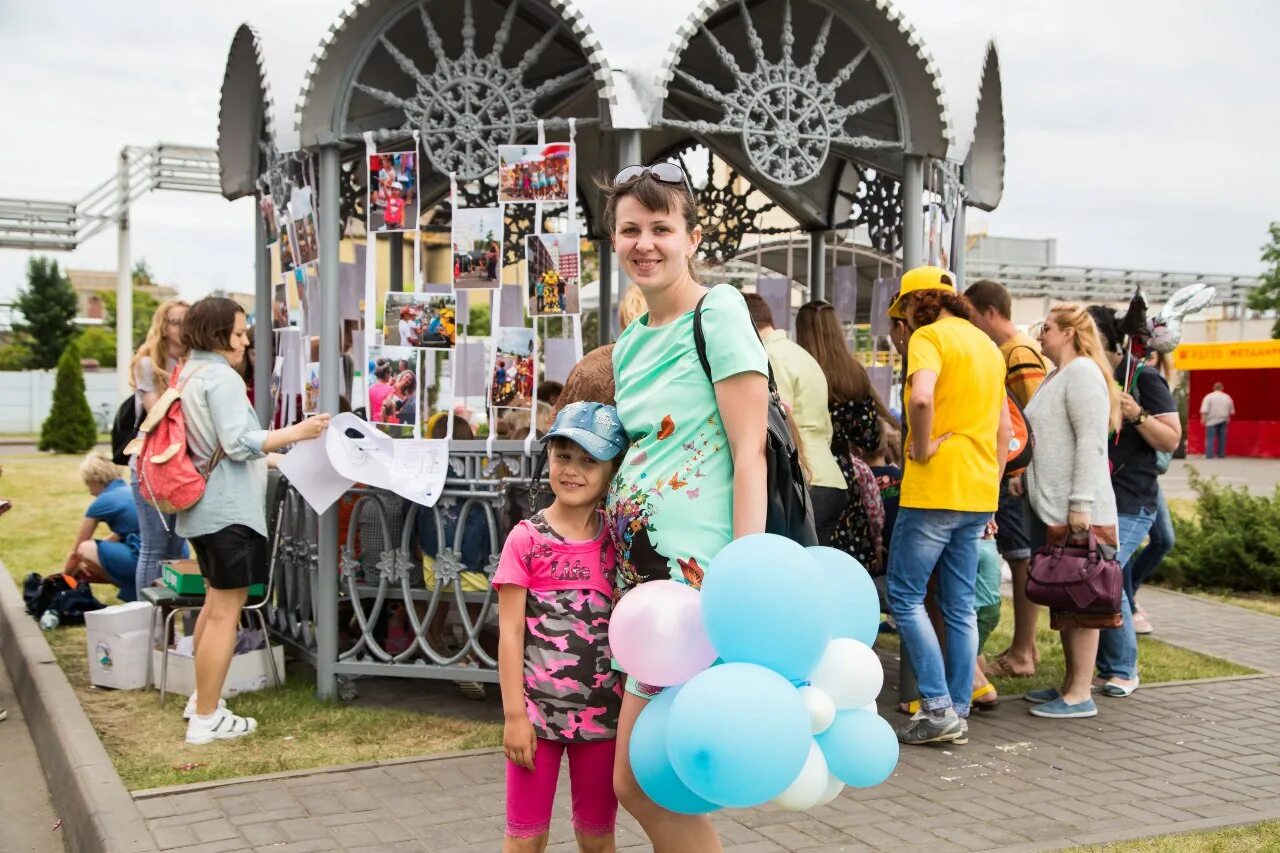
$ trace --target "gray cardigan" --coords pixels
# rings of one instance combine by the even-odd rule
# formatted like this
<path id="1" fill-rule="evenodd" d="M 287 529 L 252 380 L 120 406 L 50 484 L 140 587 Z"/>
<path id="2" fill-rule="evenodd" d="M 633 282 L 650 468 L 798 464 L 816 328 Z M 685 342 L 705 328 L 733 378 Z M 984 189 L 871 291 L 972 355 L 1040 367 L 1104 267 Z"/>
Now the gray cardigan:
<path id="1" fill-rule="evenodd" d="M 1045 524 L 1066 524 L 1069 510 L 1088 511 L 1093 525 L 1115 525 L 1118 519 L 1111 481 L 1107 447 L 1110 405 L 1108 379 L 1093 360 L 1078 356 L 1047 377 L 1024 410 L 1035 440 L 1034 453 L 1026 474 L 1026 492 L 1032 509 Z"/>

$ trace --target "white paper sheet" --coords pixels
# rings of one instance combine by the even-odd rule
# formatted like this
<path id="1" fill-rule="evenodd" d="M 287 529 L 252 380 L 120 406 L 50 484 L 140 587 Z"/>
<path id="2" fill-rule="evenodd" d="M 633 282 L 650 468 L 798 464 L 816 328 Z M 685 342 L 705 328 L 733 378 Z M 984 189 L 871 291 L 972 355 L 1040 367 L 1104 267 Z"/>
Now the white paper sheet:
<path id="1" fill-rule="evenodd" d="M 454 376 L 455 385 L 454 394 L 456 398 L 462 398 L 476 396 L 483 398 L 487 392 L 487 371 L 489 367 L 489 338 L 473 338 L 458 343 L 452 357 L 458 360 Z"/>
<path id="2" fill-rule="evenodd" d="M 354 481 L 344 477 L 336 471 L 329 458 L 326 439 L 321 438 L 297 443 L 279 462 L 279 469 L 313 509 L 319 513 L 324 512 L 349 489 L 354 485 Z"/>
<path id="3" fill-rule="evenodd" d="M 545 365 L 543 381 L 564 382 L 577 361 L 576 350 L 576 341 L 572 338 L 549 338 L 543 342 Z"/>
<path id="4" fill-rule="evenodd" d="M 401 496 L 427 507 L 434 506 L 442 492 L 448 469 L 448 440 L 423 440 L 399 440 L 394 442 L 390 490 Z"/>

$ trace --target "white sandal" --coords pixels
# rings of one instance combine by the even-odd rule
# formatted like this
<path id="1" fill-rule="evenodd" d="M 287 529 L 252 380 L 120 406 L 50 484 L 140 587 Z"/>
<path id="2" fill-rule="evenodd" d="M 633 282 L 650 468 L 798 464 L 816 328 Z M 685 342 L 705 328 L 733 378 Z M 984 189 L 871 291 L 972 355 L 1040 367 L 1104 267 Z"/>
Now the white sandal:
<path id="1" fill-rule="evenodd" d="M 220 709 L 207 717 L 193 716 L 188 723 L 186 742 L 192 745 L 204 745 L 216 740 L 232 739 L 252 734 L 257 729 L 257 722 L 254 718 L 238 716 L 225 709 Z"/>

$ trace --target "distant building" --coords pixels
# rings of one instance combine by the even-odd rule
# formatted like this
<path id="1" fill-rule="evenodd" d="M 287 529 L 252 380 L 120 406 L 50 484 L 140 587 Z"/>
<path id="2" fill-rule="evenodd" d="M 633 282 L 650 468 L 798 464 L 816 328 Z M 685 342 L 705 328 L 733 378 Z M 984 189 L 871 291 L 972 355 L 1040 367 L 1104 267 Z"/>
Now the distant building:
<path id="1" fill-rule="evenodd" d="M 106 307 L 99 293 L 103 291 L 115 292 L 117 285 L 117 271 L 81 270 L 67 269 L 66 273 L 77 296 L 77 313 L 76 322 L 82 325 L 99 325 L 106 320 Z M 152 296 L 159 302 L 178 297 L 178 291 L 172 286 L 152 282 L 144 285 L 138 285 L 137 289 Z"/>

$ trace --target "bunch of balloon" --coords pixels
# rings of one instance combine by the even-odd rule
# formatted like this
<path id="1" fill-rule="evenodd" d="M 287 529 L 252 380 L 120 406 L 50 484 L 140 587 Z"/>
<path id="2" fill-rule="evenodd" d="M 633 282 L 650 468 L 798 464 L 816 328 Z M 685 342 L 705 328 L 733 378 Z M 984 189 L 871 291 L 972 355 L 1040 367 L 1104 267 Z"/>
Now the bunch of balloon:
<path id="1" fill-rule="evenodd" d="M 700 593 L 674 580 L 645 583 L 622 598 L 611 619 L 609 643 L 623 670 L 642 683 L 665 688 L 640 714 L 632 734 L 629 753 L 636 780 L 655 802 L 672 811 L 690 814 L 707 813 L 722 807 L 752 807 L 771 802 L 784 809 L 805 810 L 829 803 L 845 786 L 872 787 L 890 777 L 898 761 L 898 743 L 892 728 L 876 711 L 875 701 L 883 682 L 883 669 L 871 648 L 879 625 L 878 597 L 870 576 L 854 558 L 828 547 L 805 548 L 784 537 L 761 533 L 731 542 L 712 560 Z"/>

